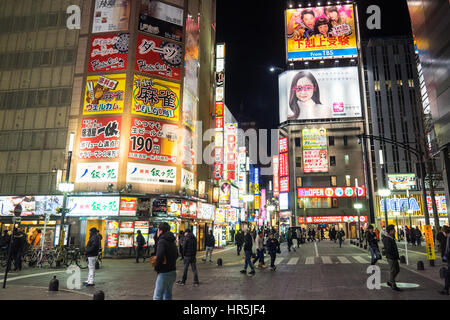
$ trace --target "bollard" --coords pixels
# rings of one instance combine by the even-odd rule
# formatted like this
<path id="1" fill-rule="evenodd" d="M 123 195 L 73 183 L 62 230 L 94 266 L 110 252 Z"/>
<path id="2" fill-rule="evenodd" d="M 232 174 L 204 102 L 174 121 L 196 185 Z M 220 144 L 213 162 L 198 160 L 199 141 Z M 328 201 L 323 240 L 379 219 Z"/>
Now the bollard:
<path id="1" fill-rule="evenodd" d="M 103 291 L 99 290 L 97 291 L 95 291 L 93 295 L 93 300 L 105 300 L 105 296 Z"/>
<path id="2" fill-rule="evenodd" d="M 224 261 L 220 258 L 217 260 L 217 264 L 219 267 L 222 266 L 223 262 Z"/>
<path id="3" fill-rule="evenodd" d="M 446 277 L 447 269 L 448 268 L 442 267 L 441 267 L 439 271 L 440 278 L 443 279 Z"/>
<path id="4" fill-rule="evenodd" d="M 54 276 L 51 280 L 49 284 L 49 291 L 58 291 L 59 289 L 59 282 L 56 278 L 56 276 Z"/>
<path id="5" fill-rule="evenodd" d="M 400 263 L 405 264 L 406 263 L 406 259 L 405 256 L 401 255 L 403 256 L 400 256 Z"/>
<path id="6" fill-rule="evenodd" d="M 417 270 L 426 270 L 424 269 L 424 265 L 423 261 L 418 261 L 417 264 Z"/>

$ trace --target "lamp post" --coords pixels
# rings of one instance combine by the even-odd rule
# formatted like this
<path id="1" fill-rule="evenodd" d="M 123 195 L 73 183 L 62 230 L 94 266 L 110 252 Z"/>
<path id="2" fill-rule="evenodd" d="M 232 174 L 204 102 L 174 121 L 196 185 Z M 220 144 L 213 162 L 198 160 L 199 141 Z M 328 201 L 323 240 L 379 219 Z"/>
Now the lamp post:
<path id="1" fill-rule="evenodd" d="M 387 199 L 386 199 L 391 193 L 389 189 L 382 189 L 378 190 L 378 195 L 382 197 L 383 197 L 384 204 L 385 220 L 385 227 L 386 229 L 388 225 L 388 221 L 387 204 Z"/>

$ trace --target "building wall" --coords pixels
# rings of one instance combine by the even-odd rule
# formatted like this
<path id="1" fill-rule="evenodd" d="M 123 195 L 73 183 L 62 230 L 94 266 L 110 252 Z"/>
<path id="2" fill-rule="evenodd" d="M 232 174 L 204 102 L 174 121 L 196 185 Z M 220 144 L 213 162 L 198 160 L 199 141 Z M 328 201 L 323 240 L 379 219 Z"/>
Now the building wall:
<path id="1" fill-rule="evenodd" d="M 0 195 L 51 194 L 56 193 L 56 169 L 64 169 L 65 147 L 67 142 L 67 132 L 78 41 L 79 30 L 69 30 L 66 26 L 66 10 L 69 5 L 80 5 L 82 0 L 4 0 L 0 2 Z"/>

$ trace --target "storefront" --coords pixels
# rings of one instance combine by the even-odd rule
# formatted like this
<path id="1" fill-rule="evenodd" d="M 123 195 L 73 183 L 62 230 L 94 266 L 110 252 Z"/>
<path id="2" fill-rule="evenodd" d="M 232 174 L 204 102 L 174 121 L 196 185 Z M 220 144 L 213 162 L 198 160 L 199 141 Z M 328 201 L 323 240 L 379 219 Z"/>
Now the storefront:
<path id="1" fill-rule="evenodd" d="M 352 239 L 356 239 L 358 236 L 357 229 L 358 231 L 358 216 L 309 216 L 305 217 L 298 217 L 298 222 L 299 226 L 306 229 L 312 228 L 316 229 L 319 228 L 324 229 L 324 237 L 328 238 L 327 234 L 333 227 L 337 230 L 344 230 L 346 238 Z M 367 215 L 360 215 L 360 224 L 361 228 L 366 229 L 368 225 L 368 219 Z"/>

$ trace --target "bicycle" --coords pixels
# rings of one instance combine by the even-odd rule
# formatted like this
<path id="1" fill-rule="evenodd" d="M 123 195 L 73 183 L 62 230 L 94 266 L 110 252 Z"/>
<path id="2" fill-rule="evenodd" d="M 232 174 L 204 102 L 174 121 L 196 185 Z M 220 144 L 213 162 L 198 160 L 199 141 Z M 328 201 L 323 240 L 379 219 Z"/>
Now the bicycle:
<path id="1" fill-rule="evenodd" d="M 41 269 L 44 262 L 47 262 L 51 268 L 52 267 L 55 260 L 55 252 L 49 249 L 44 249 L 43 251 L 39 250 L 37 251 L 39 251 L 36 263 Z"/>
<path id="2" fill-rule="evenodd" d="M 74 259 L 76 263 L 76 264 L 79 268 L 84 269 L 88 268 L 88 259 L 84 250 L 82 253 L 78 247 L 75 251 L 75 255 Z"/>

